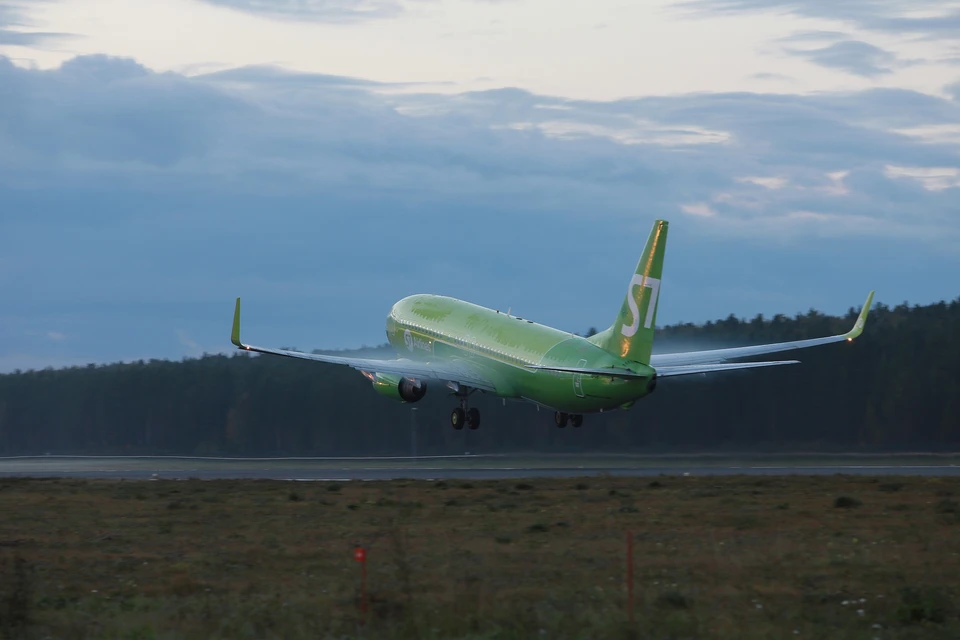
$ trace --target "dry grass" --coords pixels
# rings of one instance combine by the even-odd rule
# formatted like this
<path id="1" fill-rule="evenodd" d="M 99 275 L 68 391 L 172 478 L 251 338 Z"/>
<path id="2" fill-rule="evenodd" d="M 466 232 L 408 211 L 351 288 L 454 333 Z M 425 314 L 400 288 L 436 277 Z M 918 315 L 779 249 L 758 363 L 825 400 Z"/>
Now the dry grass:
<path id="1" fill-rule="evenodd" d="M 374 638 L 960 638 L 957 599 L 960 570 L 960 479 L 832 477 L 685 477 L 494 481 L 301 483 L 265 481 L 146 481 L 0 480 L 0 636 L 78 638 L 335 638 L 360 636 Z M 635 532 L 636 623 L 629 624 L 625 610 L 625 534 Z M 370 610 L 364 627 L 358 608 L 359 566 L 351 557 L 355 543 L 368 546 Z"/>

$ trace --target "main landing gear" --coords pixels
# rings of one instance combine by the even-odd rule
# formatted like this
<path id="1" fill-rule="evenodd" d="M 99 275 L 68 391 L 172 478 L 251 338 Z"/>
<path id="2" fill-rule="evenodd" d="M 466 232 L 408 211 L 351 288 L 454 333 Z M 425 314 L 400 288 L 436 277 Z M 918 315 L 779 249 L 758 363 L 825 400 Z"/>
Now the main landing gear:
<path id="1" fill-rule="evenodd" d="M 472 430 L 478 429 L 480 425 L 480 413 L 478 409 L 474 408 L 468 408 L 468 398 L 469 392 L 460 391 L 456 394 L 460 396 L 460 407 L 455 408 L 452 412 L 450 419 L 452 427 L 457 430 L 461 430 L 465 424 Z"/>
<path id="2" fill-rule="evenodd" d="M 580 414 L 569 414 L 559 411 L 555 413 L 555 423 L 558 428 L 565 428 L 568 422 L 574 427 L 578 428 L 582 426 L 583 422 L 583 416 Z"/>

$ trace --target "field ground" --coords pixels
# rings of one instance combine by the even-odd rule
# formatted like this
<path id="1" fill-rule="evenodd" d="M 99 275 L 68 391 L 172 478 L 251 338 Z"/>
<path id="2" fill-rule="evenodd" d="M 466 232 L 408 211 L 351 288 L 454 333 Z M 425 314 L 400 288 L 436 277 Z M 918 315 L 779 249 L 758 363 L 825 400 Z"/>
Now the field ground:
<path id="1" fill-rule="evenodd" d="M 113 481 L 9 478 L 0 480 L 0 638 L 785 638 L 960 638 L 960 477 L 757 476 L 624 478 L 604 477 L 568 479 L 314 483 L 222 480 Z M 626 531 L 634 535 L 635 622 L 628 620 L 625 581 Z M 359 606 L 360 565 L 352 557 L 357 543 L 368 548 L 369 609 L 364 619 Z"/>

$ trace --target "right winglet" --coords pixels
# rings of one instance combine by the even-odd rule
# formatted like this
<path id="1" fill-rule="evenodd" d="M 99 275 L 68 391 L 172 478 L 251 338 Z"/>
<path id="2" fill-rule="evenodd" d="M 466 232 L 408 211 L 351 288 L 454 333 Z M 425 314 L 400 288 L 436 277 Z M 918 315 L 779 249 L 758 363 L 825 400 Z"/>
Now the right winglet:
<path id="1" fill-rule="evenodd" d="M 843 336 L 849 341 L 851 341 L 861 335 L 871 306 L 875 291 L 870 291 L 853 328 Z"/>
<path id="2" fill-rule="evenodd" d="M 238 347 L 244 348 L 244 346 L 240 340 L 240 318 L 241 302 L 239 296 L 236 300 L 235 312 L 233 319 L 231 338 L 231 342 Z"/>

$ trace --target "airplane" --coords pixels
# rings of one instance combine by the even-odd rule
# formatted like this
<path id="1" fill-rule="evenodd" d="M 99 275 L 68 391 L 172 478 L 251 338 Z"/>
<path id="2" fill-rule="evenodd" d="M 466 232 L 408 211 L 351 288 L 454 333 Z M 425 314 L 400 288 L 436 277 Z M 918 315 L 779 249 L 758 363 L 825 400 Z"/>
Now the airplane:
<path id="1" fill-rule="evenodd" d="M 450 422 L 455 429 L 480 427 L 480 411 L 469 406 L 469 398 L 475 392 L 528 401 L 554 412 L 556 427 L 582 426 L 583 414 L 628 408 L 654 391 L 661 378 L 753 368 L 797 364 L 797 360 L 728 362 L 740 358 L 855 340 L 862 332 L 875 293 L 871 290 L 851 331 L 840 335 L 771 344 L 668 354 L 652 354 L 656 317 L 669 222 L 656 219 L 616 319 L 610 327 L 590 337 L 583 337 L 505 313 L 446 296 L 419 294 L 404 298 L 393 305 L 386 319 L 386 332 L 389 342 L 402 357 L 395 359 L 366 359 L 260 347 L 243 343 L 240 338 L 240 297 L 236 301 L 231 340 L 240 350 L 343 365 L 359 370 L 379 394 L 411 404 L 424 398 L 429 385 L 440 384 L 459 399 L 459 405 L 451 411 Z"/>

